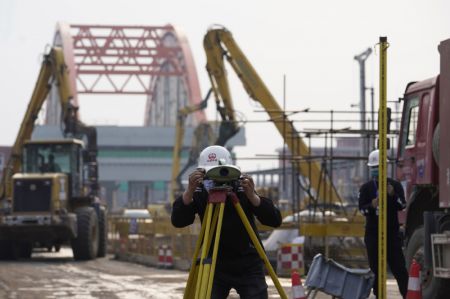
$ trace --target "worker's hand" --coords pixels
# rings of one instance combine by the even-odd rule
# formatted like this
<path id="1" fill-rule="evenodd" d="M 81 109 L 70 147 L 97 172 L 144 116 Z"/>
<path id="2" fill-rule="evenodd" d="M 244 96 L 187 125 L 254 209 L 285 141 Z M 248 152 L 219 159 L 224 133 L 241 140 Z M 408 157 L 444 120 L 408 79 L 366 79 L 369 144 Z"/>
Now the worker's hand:
<path id="1" fill-rule="evenodd" d="M 377 208 L 378 206 L 378 198 L 374 198 L 371 203 L 373 208 Z"/>
<path id="2" fill-rule="evenodd" d="M 183 201 L 186 205 L 190 204 L 193 200 L 193 195 L 195 191 L 196 188 L 200 186 L 203 182 L 203 179 L 205 174 L 205 170 L 200 168 L 198 168 L 189 175 L 188 185 L 187 188 L 183 194 Z"/>
<path id="3" fill-rule="evenodd" d="M 252 204 L 252 205 L 256 207 L 260 205 L 260 199 L 258 195 L 256 194 L 255 189 L 255 185 L 253 180 L 251 176 L 244 174 L 243 174 L 241 179 L 240 180 L 240 184 L 243 188 L 244 192 L 246 196 Z"/>
<path id="4" fill-rule="evenodd" d="M 395 194 L 395 192 L 394 187 L 390 184 L 388 184 L 387 187 L 387 192 L 389 196 L 394 196 Z"/>

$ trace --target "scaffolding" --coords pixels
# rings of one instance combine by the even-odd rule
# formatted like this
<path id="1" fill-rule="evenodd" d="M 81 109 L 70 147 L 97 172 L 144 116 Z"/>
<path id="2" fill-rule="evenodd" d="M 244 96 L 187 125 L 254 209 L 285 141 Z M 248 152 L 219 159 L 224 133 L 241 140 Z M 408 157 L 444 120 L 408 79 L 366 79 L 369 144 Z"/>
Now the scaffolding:
<path id="1" fill-rule="evenodd" d="M 267 159 L 278 160 L 278 168 L 249 172 L 255 178 L 256 186 L 265 186 L 267 190 L 274 189 L 278 190 L 271 193 L 279 196 L 275 201 L 280 209 L 284 209 L 284 214 L 293 215 L 294 224 L 304 236 L 317 239 L 322 239 L 324 254 L 328 257 L 332 257 L 346 264 L 348 257 L 355 256 L 354 252 L 345 252 L 342 248 L 350 247 L 343 244 L 348 241 L 346 237 L 360 239 L 353 242 L 354 247 L 364 248 L 361 238 L 364 231 L 364 219 L 358 212 L 358 190 L 368 176 L 368 170 L 366 163 L 369 152 L 373 150 L 377 143 L 377 120 L 372 116 L 379 115 L 377 111 L 364 110 L 365 127 L 370 129 L 353 129 L 361 123 L 359 111 L 329 110 L 318 110 L 305 109 L 285 112 L 291 119 L 284 119 L 295 124 L 297 136 L 291 136 L 295 141 L 300 136 L 310 149 L 309 156 L 294 156 L 282 145 L 277 155 L 265 155 L 257 154 L 253 157 L 239 159 Z M 298 171 L 298 163 L 310 164 L 314 161 L 321 164 L 319 186 L 312 186 L 308 178 L 300 175 Z M 391 129 L 388 135 L 390 145 L 397 144 L 397 140 L 400 115 L 398 111 L 390 112 Z M 328 189 L 335 188 L 342 200 L 339 204 L 331 201 L 330 195 L 332 190 L 325 190 L 325 198 L 318 198 L 319 190 L 324 187 L 323 181 L 328 178 L 331 183 Z M 388 175 L 395 177 L 395 164 L 396 148 L 391 146 L 388 152 L 389 164 Z M 336 237 L 338 246 L 340 252 L 333 252 L 329 237 Z M 283 121 L 283 119 L 246 121 L 249 126 L 253 123 Z M 334 221 L 338 219 L 347 221 Z"/>

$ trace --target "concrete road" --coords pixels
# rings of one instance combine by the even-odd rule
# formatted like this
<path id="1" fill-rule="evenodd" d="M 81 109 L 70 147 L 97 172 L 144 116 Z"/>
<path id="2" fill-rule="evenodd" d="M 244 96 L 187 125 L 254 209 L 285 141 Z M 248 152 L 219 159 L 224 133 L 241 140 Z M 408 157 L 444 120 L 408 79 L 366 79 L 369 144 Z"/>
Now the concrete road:
<path id="1" fill-rule="evenodd" d="M 67 298 L 87 299 L 96 298 L 119 298 L 128 299 L 151 298 L 182 298 L 184 288 L 188 273 L 175 270 L 164 270 L 113 260 L 109 257 L 86 262 L 73 262 L 71 250 L 63 248 L 60 253 L 33 253 L 32 260 L 14 261 L 0 261 L 0 298 L 16 299 Z M 394 281 L 388 281 L 388 298 L 400 299 L 396 286 Z M 269 288 L 270 298 L 279 298 L 276 288 L 272 284 L 270 277 L 267 277 Z M 290 295 L 290 279 L 281 278 L 280 280 L 288 295 Z M 330 298 L 329 296 L 321 294 L 316 297 L 317 299 Z M 228 298 L 239 298 L 234 291 Z"/>

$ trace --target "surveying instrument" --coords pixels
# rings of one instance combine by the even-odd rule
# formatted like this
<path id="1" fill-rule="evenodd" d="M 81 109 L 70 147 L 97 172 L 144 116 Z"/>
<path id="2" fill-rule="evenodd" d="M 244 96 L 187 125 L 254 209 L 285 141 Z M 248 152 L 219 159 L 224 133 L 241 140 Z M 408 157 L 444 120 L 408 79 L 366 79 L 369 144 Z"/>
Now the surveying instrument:
<path id="1" fill-rule="evenodd" d="M 240 203 L 237 195 L 233 191 L 233 186 L 239 185 L 239 180 L 241 173 L 238 167 L 229 165 L 214 167 L 205 173 L 205 177 L 213 181 L 215 185 L 208 189 L 208 201 L 203 219 L 199 236 L 197 241 L 187 282 L 184 295 L 184 299 L 210 299 L 212 290 L 222 225 L 225 205 L 227 199 L 231 201 L 249 236 L 260 257 L 263 261 L 276 287 L 281 298 L 288 299 L 267 257 L 264 250 L 257 237 Z"/>

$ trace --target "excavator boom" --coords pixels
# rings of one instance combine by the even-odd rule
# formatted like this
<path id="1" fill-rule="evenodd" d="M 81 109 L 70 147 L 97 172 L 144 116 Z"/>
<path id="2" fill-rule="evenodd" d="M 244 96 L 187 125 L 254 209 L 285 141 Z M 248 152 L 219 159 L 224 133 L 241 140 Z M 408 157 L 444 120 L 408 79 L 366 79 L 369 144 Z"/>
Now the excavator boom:
<path id="1" fill-rule="evenodd" d="M 207 64 L 206 68 L 208 72 L 215 96 L 223 102 L 225 107 L 225 112 L 230 115 L 230 121 L 235 121 L 232 111 L 234 110 L 225 69 L 224 61 L 225 57 L 241 81 L 246 91 L 251 98 L 260 103 L 268 114 L 286 143 L 294 158 L 304 158 L 309 156 L 310 152 L 308 148 L 299 135 L 292 122 L 288 121 L 286 115 L 235 41 L 229 31 L 224 28 L 215 28 L 208 31 L 204 39 L 204 47 L 207 58 Z M 321 168 L 319 163 L 315 161 L 308 162 L 300 161 L 295 165 L 298 165 L 298 171 L 303 176 L 309 178 L 311 188 L 315 189 L 318 198 L 322 200 L 326 199 L 332 202 L 340 202 L 341 200 L 336 190 L 325 173 L 321 172 Z"/>

